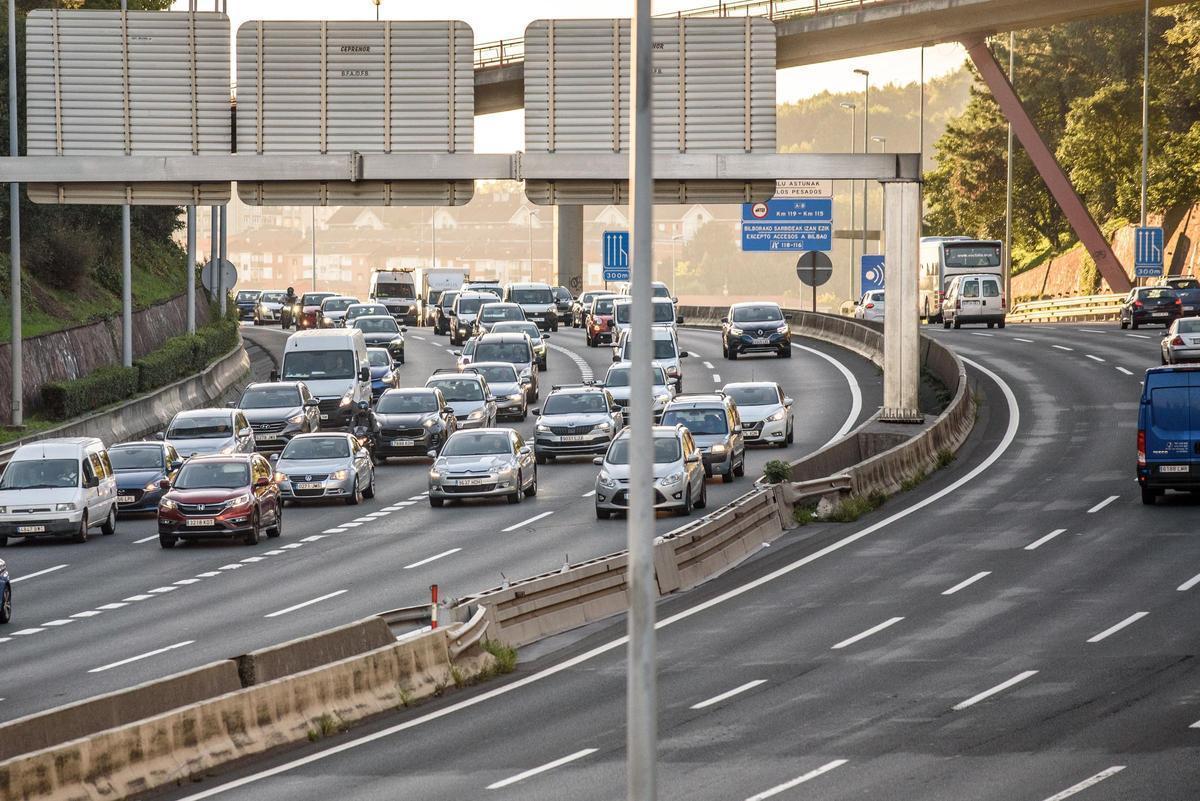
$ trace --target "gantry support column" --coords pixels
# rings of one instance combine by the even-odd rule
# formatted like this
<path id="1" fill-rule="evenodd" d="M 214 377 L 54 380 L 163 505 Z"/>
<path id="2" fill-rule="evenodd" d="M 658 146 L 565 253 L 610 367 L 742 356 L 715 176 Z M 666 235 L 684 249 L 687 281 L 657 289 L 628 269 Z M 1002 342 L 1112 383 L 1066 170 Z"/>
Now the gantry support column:
<path id="1" fill-rule="evenodd" d="M 889 224 L 884 232 L 884 250 L 886 267 L 884 341 L 884 395 L 881 419 L 890 422 L 921 422 L 923 417 L 919 409 L 920 353 L 918 304 L 919 246 L 921 226 L 921 183 L 911 182 L 883 182 L 884 207 Z"/>
<path id="2" fill-rule="evenodd" d="M 554 237 L 553 258 L 557 284 L 565 287 L 574 295 L 578 295 L 583 289 L 583 205 L 554 205 Z"/>

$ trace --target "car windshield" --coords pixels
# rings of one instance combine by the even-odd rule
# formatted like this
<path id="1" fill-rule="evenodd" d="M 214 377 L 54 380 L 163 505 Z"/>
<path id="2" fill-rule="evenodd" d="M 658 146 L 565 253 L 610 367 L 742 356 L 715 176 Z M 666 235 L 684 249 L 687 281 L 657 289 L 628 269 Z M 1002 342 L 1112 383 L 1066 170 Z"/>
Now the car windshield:
<path id="1" fill-rule="evenodd" d="M 480 286 L 475 288 L 475 291 L 488 293 L 492 295 L 498 300 L 502 298 L 502 292 L 499 286 Z"/>
<path id="2" fill-rule="evenodd" d="M 258 299 L 261 291 L 253 290 L 245 290 L 239 292 L 236 297 L 236 302 L 249 302 Z"/>
<path id="3" fill-rule="evenodd" d="M 493 304 L 489 304 L 482 307 L 480 314 L 480 319 L 487 321 L 495 320 L 500 321 L 505 321 L 520 320 L 524 319 L 524 315 L 519 306 L 512 306 Z"/>
<path id="4" fill-rule="evenodd" d="M 527 288 L 525 289 L 512 289 L 509 294 L 512 302 L 520 304 L 549 304 L 553 302 L 552 291 L 548 288 Z"/>
<path id="5" fill-rule="evenodd" d="M 357 305 L 347 309 L 347 318 L 351 319 L 366 316 L 386 316 L 388 313 L 385 307 L 376 305 Z"/>
<path id="6" fill-rule="evenodd" d="M 585 393 L 579 393 L 557 394 L 549 396 L 546 400 L 542 410 L 542 415 L 557 415 L 607 413 L 608 405 L 604 395 L 598 392 L 589 392 Z"/>
<path id="7" fill-rule="evenodd" d="M 458 296 L 459 292 L 455 291 L 448 291 L 443 292 L 439 300 L 439 304 L 444 308 L 449 308 L 453 306 L 455 300 Z"/>
<path id="8" fill-rule="evenodd" d="M 1177 333 L 1187 333 L 1191 334 L 1200 333 L 1200 319 L 1193 318 L 1179 320 L 1177 327 Z"/>
<path id="9" fill-rule="evenodd" d="M 573 300 L 570 291 L 563 287 L 560 286 L 553 289 L 553 293 L 556 300 L 561 301 L 569 301 Z"/>
<path id="10" fill-rule="evenodd" d="M 305 293 L 301 299 L 301 304 L 305 306 L 319 306 L 325 298 L 330 297 L 330 293 Z"/>
<path id="11" fill-rule="evenodd" d="M 360 317 L 354 321 L 354 326 L 365 333 L 395 333 L 399 332 L 399 328 L 395 320 L 390 317 Z"/>
<path id="12" fill-rule="evenodd" d="M 279 458 L 287 460 L 318 460 L 344 458 L 349 456 L 350 452 L 347 439 L 343 436 L 334 437 L 298 437 L 291 440 Z"/>
<path id="13" fill-rule="evenodd" d="M 476 314 L 485 299 L 474 297 L 470 298 L 461 298 L 457 303 L 457 314 Z"/>
<path id="14" fill-rule="evenodd" d="M 283 302 L 286 296 L 284 292 L 264 292 L 259 299 L 262 302 L 278 303 Z"/>
<path id="15" fill-rule="evenodd" d="M 700 409 L 668 409 L 663 416 L 662 425 L 669 425 L 682 424 L 694 434 L 701 435 L 718 435 L 728 433 L 728 425 L 723 409 L 716 408 Z"/>
<path id="16" fill-rule="evenodd" d="M 654 348 L 653 359 L 664 360 L 670 360 L 677 358 L 677 351 L 674 341 L 670 339 L 653 339 Z M 631 345 L 628 337 L 622 338 L 622 359 L 630 360 Z"/>
<path id="17" fill-rule="evenodd" d="M 507 432 L 485 431 L 487 432 L 457 432 L 450 437 L 441 451 L 443 456 L 464 456 L 502 454 L 511 455 L 512 451 L 510 436 Z"/>
<path id="18" fill-rule="evenodd" d="M 498 324 L 492 329 L 493 333 L 523 333 L 530 337 L 530 339 L 536 343 L 541 340 L 541 333 L 536 324 L 528 321 L 506 321 Z"/>
<path id="19" fill-rule="evenodd" d="M 385 393 L 376 406 L 376 412 L 382 414 L 406 414 L 429 413 L 437 412 L 439 408 L 436 396 L 431 393 L 424 392 L 422 393 Z"/>
<path id="20" fill-rule="evenodd" d="M 725 394 L 740 406 L 753 406 L 779 404 L 780 398 L 777 389 L 773 386 L 752 386 L 746 387 L 725 388 Z"/>
<path id="21" fill-rule="evenodd" d="M 469 371 L 482 375 L 491 384 L 517 383 L 519 379 L 515 368 L 510 364 L 503 365 L 472 366 Z"/>
<path id="22" fill-rule="evenodd" d="M 479 401 L 485 399 L 481 384 L 477 381 L 466 379 L 457 379 L 451 378 L 437 380 L 427 385 L 441 389 L 443 395 L 448 402 Z"/>
<path id="23" fill-rule="evenodd" d="M 175 481 L 174 488 L 180 490 L 215 488 L 224 489 L 237 489 L 249 485 L 249 465 L 243 462 L 193 462 L 184 463 Z"/>
<path id="24" fill-rule="evenodd" d="M 442 290 L 430 290 L 428 293 L 427 300 L 426 302 L 430 305 L 438 305 Z"/>
<path id="25" fill-rule="evenodd" d="M 336 312 L 345 311 L 350 306 L 358 302 L 352 299 L 330 299 L 322 303 L 322 309 L 326 312 Z"/>
<path id="26" fill-rule="evenodd" d="M 628 367 L 612 367 L 608 372 L 605 381 L 605 386 L 610 387 L 628 387 L 630 379 L 629 375 L 630 371 Z M 664 386 L 667 384 L 665 373 L 661 367 L 656 365 L 654 368 L 654 378 L 655 386 Z"/>
<path id="27" fill-rule="evenodd" d="M 180 418 L 173 420 L 166 433 L 166 439 L 225 438 L 232 436 L 232 424 L 230 416 L 218 415 L 208 415 Z"/>
<path id="28" fill-rule="evenodd" d="M 881 291 L 868 292 L 864 297 L 864 302 L 870 302 L 881 303 L 884 299 L 884 293 Z"/>
<path id="29" fill-rule="evenodd" d="M 382 298 L 411 299 L 415 297 L 413 284 L 405 282 L 380 282 L 376 284 L 375 297 Z"/>
<path id="30" fill-rule="evenodd" d="M 652 287 L 652 297 L 659 298 L 670 298 L 671 296 L 669 288 L 665 285 L 659 284 L 654 284 Z"/>
<path id="31" fill-rule="evenodd" d="M 654 302 L 653 305 L 653 323 L 671 323 L 675 322 L 676 317 L 673 303 Z"/>
<path id="32" fill-rule="evenodd" d="M 1192 278 L 1183 278 L 1179 279 L 1176 279 L 1171 282 L 1171 286 L 1176 289 L 1200 289 L 1200 280 Z"/>
<path id="33" fill-rule="evenodd" d="M 368 349 L 368 356 L 369 364 L 374 367 L 383 367 L 390 366 L 391 360 L 389 353 L 385 350 L 381 349 Z"/>
<path id="34" fill-rule="evenodd" d="M 238 405 L 243 409 L 259 409 L 264 408 L 295 407 L 301 404 L 300 393 L 298 387 L 270 387 L 266 388 L 249 389 L 244 393 Z"/>
<path id="35" fill-rule="evenodd" d="M 613 313 L 614 301 L 608 297 L 594 302 L 592 310 L 592 314 L 605 315 L 609 315 Z"/>
<path id="36" fill-rule="evenodd" d="M 11 462 L 0 480 L 0 490 L 6 490 L 64 488 L 73 488 L 79 486 L 79 462 L 74 459 L 40 459 L 34 460 Z"/>
<path id="37" fill-rule="evenodd" d="M 659 436 L 654 438 L 654 464 L 666 464 L 679 461 L 681 457 L 681 449 L 679 441 L 676 437 Z M 618 440 L 610 447 L 605 460 L 610 464 L 621 465 L 629 465 L 630 451 L 630 438 L 626 437 Z"/>
<path id="38" fill-rule="evenodd" d="M 778 306 L 764 304 L 734 308 L 731 320 L 736 323 L 782 323 L 784 318 Z"/>
<path id="39" fill-rule="evenodd" d="M 531 362 L 528 345 L 523 342 L 481 342 L 476 346 L 474 357 L 476 361 L 504 361 L 512 363 L 526 363 Z"/>
<path id="40" fill-rule="evenodd" d="M 283 366 L 283 378 L 287 380 L 300 380 L 347 379 L 355 376 L 355 359 L 354 352 L 349 350 L 336 350 L 334 351 L 295 351 L 285 355 Z"/>
<path id="41" fill-rule="evenodd" d="M 158 446 L 142 446 L 138 447 L 121 447 L 113 448 L 108 451 L 109 457 L 114 470 L 161 470 L 163 466 L 163 449 Z"/>
<path id="42" fill-rule="evenodd" d="M 614 313 L 616 322 L 623 324 L 630 323 L 632 311 L 632 303 L 628 302 L 618 304 L 614 304 Z"/>

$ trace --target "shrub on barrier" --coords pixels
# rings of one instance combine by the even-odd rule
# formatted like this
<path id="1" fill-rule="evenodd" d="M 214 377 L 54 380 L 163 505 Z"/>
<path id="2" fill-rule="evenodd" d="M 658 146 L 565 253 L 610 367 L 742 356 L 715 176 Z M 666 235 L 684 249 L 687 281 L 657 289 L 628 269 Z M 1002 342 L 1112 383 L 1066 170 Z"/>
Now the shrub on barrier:
<path id="1" fill-rule="evenodd" d="M 170 383 L 195 371 L 197 345 L 200 337 L 193 335 L 181 335 L 167 340 L 160 348 L 137 360 L 134 365 L 139 372 L 138 390 L 147 391 Z"/>
<path id="2" fill-rule="evenodd" d="M 137 393 L 139 372 L 135 367 L 111 366 L 101 368 L 82 378 L 48 384 L 42 388 L 42 398 L 47 416 L 55 420 L 62 420 L 81 415 L 110 404 L 125 400 Z"/>
<path id="3" fill-rule="evenodd" d="M 495 670 L 496 674 L 506 674 L 514 671 L 517 663 L 517 654 L 516 649 L 498 641 L 490 640 L 483 640 L 482 648 L 496 658 Z"/>
<path id="4" fill-rule="evenodd" d="M 788 462 L 776 459 L 768 461 L 764 466 L 763 475 L 766 481 L 771 484 L 778 484 L 790 479 L 791 475 L 791 466 Z"/>
<path id="5" fill-rule="evenodd" d="M 887 500 L 887 496 L 879 491 L 873 491 L 866 496 L 858 495 L 852 495 L 841 501 L 828 515 L 827 519 L 832 522 L 854 522 L 864 515 L 880 507 Z"/>

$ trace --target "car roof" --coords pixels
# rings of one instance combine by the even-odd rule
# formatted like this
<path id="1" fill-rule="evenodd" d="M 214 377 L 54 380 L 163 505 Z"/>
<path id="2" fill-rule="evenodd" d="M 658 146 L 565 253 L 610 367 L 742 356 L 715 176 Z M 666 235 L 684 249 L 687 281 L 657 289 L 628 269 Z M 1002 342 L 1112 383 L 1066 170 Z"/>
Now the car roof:
<path id="1" fill-rule="evenodd" d="M 481 382 L 484 380 L 483 376 L 475 373 L 470 373 L 459 371 L 452 371 L 443 373 L 436 373 L 428 377 L 426 381 L 426 389 L 431 382 L 439 382 L 447 380 L 457 380 L 465 378 L 471 380 Z"/>
<path id="2" fill-rule="evenodd" d="M 333 438 L 346 439 L 352 435 L 344 432 L 332 431 L 320 431 L 316 432 L 309 432 L 297 434 L 291 440 L 302 439 L 308 439 L 328 437 Z"/>
<path id="3" fill-rule="evenodd" d="M 724 385 L 724 389 L 735 388 L 742 388 L 765 387 L 780 388 L 779 382 L 765 381 L 750 381 L 746 382 L 729 382 Z"/>
<path id="4" fill-rule="evenodd" d="M 517 332 L 500 332 L 496 333 L 487 333 L 479 336 L 477 345 L 479 344 L 495 342 L 525 342 L 530 340 L 526 334 Z"/>
<path id="5" fill-rule="evenodd" d="M 748 301 L 735 303 L 730 306 L 731 309 L 735 309 L 762 306 L 769 306 L 781 308 L 779 303 L 767 300 L 761 301 Z"/>
<path id="6" fill-rule="evenodd" d="M 674 425 L 655 425 L 651 427 L 651 431 L 652 437 L 659 438 L 673 437 L 680 438 L 687 429 L 679 423 Z M 616 439 L 628 438 L 632 436 L 632 428 L 626 427 L 617 435 Z"/>
<path id="7" fill-rule="evenodd" d="M 725 406 L 730 400 L 723 395 L 712 393 L 694 394 L 677 396 L 670 401 L 668 406 L 673 407 L 679 406 L 684 407 L 696 408 L 708 406 Z"/>
<path id="8" fill-rule="evenodd" d="M 299 381 L 280 381 L 276 382 L 253 382 L 247 385 L 244 390 L 257 389 L 279 389 L 288 388 L 299 389 L 303 382 Z"/>
<path id="9" fill-rule="evenodd" d="M 504 361 L 478 361 L 463 366 L 462 371 L 465 372 L 473 368 L 482 367 L 501 367 L 510 368 L 515 370 L 515 366 L 512 362 Z"/>
<path id="10" fill-rule="evenodd" d="M 468 289 L 469 290 L 458 290 L 459 294 L 456 300 L 463 299 L 468 299 L 478 297 L 486 297 L 493 298 L 497 297 L 493 293 Z"/>
<path id="11" fill-rule="evenodd" d="M 552 288 L 549 284 L 538 282 L 515 282 L 507 285 L 510 288 Z"/>
<path id="12" fill-rule="evenodd" d="M 323 299 L 324 301 L 337 300 L 350 300 L 356 304 L 362 302 L 357 298 L 352 296 L 336 295 L 332 295 Z"/>
<path id="13" fill-rule="evenodd" d="M 610 370 L 618 368 L 631 368 L 633 365 L 632 361 L 626 360 L 612 363 L 609 369 Z M 665 373 L 660 365 L 654 365 L 655 369 Z"/>
<path id="14" fill-rule="evenodd" d="M 519 304 L 509 301 L 497 300 L 482 304 L 486 306 L 520 308 Z"/>
<path id="15" fill-rule="evenodd" d="M 211 416 L 217 414 L 232 416 L 236 409 L 217 407 L 208 407 L 199 409 L 185 410 L 176 413 L 175 419 L 186 419 L 203 416 Z"/>
<path id="16" fill-rule="evenodd" d="M 32 459 L 51 458 L 65 456 L 75 456 L 81 448 L 96 446 L 103 447 L 103 443 L 99 439 L 90 437 L 63 437 L 59 438 L 51 438 L 21 445 L 11 457 L 11 461 L 23 461 Z"/>
<path id="17" fill-rule="evenodd" d="M 375 314 L 363 315 L 356 317 L 354 321 L 356 324 L 360 321 L 365 320 L 381 320 L 385 319 L 394 321 L 391 315 Z"/>
<path id="18" fill-rule="evenodd" d="M 209 454 L 197 455 L 189 457 L 185 462 L 249 462 L 255 454 L 246 454 L 237 453 L 233 454 Z"/>

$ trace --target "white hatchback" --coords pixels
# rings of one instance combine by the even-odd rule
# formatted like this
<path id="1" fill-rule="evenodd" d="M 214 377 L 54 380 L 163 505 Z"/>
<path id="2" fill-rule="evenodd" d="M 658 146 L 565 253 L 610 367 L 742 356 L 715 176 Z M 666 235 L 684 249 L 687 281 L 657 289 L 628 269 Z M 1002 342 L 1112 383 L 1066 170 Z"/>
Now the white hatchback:
<path id="1" fill-rule="evenodd" d="M 885 314 L 885 295 L 884 290 L 873 290 L 865 293 L 855 306 L 853 315 L 856 319 L 883 322 Z"/>

